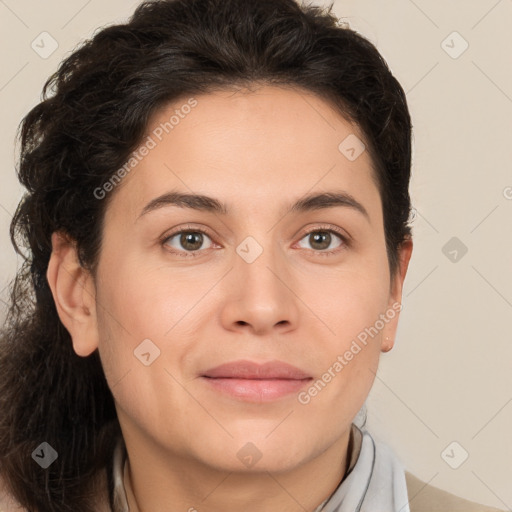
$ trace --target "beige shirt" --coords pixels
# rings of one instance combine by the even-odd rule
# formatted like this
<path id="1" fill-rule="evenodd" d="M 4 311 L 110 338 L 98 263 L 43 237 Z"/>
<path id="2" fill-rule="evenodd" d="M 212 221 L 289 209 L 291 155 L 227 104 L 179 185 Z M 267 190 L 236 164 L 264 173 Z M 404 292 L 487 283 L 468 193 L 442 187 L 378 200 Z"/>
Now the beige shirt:
<path id="1" fill-rule="evenodd" d="M 463 499 L 445 491 L 431 486 L 406 471 L 405 473 L 410 507 L 410 512 L 505 512 L 504 510 L 486 506 Z"/>

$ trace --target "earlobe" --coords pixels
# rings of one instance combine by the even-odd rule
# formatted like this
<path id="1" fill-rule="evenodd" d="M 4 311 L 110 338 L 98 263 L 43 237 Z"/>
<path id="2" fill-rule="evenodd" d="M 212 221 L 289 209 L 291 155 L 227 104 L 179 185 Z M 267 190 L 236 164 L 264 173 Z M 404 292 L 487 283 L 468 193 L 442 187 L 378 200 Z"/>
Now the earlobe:
<path id="1" fill-rule="evenodd" d="M 58 314 L 61 321 L 71 335 L 74 349 L 77 354 L 84 357 L 90 355 L 98 346 L 98 338 L 94 282 L 91 273 L 81 265 L 79 261 L 75 242 L 63 233 L 55 231 L 52 235 L 52 251 L 47 272 L 47 279 L 52 292 Z"/>
<path id="2" fill-rule="evenodd" d="M 392 340 L 389 336 L 385 336 L 384 341 L 382 344 L 381 351 L 385 353 L 391 350 L 394 345 L 394 340 Z"/>

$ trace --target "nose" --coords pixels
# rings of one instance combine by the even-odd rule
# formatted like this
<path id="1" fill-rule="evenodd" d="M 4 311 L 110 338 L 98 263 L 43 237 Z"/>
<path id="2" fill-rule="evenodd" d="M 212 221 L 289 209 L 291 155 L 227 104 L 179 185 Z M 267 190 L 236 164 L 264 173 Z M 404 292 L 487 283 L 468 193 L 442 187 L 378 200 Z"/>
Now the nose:
<path id="1" fill-rule="evenodd" d="M 229 274 L 221 316 L 221 320 L 225 328 L 232 331 L 248 331 L 254 334 L 263 335 L 278 332 L 282 334 L 288 331 L 296 329 L 299 321 L 299 306 L 300 300 L 294 291 L 294 280 L 285 256 L 279 249 L 264 248 L 253 239 L 239 245 L 234 261 L 234 267 Z"/>

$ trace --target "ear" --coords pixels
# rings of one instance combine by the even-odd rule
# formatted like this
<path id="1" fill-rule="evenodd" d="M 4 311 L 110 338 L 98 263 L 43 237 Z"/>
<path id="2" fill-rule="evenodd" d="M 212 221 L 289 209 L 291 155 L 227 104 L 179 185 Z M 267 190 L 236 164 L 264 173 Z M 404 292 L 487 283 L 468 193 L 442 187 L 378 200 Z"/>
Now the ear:
<path id="1" fill-rule="evenodd" d="M 79 261 L 77 252 L 76 243 L 62 232 L 53 232 L 52 237 L 52 251 L 47 272 L 47 278 L 56 306 L 59 317 L 61 321 L 71 335 L 74 351 L 80 356 L 89 356 L 98 346 L 98 336 L 94 280 L 90 272 L 83 268 Z"/>
<path id="2" fill-rule="evenodd" d="M 389 297 L 388 308 L 385 314 L 386 318 L 385 326 L 382 333 L 381 352 L 387 352 L 393 348 L 397 331 L 399 315 L 401 308 L 403 285 L 408 268 L 413 248 L 413 244 L 412 240 L 409 236 L 402 244 L 399 250 L 399 267 L 395 275 L 392 279 L 390 285 L 390 293 Z"/>

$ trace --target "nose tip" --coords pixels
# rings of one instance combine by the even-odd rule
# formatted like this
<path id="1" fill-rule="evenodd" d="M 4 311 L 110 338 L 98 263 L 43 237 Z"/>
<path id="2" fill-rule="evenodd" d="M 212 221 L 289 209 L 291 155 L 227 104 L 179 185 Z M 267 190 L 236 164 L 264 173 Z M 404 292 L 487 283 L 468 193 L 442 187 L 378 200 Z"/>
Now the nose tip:
<path id="1" fill-rule="evenodd" d="M 225 304 L 222 315 L 225 328 L 250 329 L 255 333 L 261 334 L 276 328 L 293 327 L 298 317 L 296 298 L 285 281 L 292 279 L 286 276 L 286 266 L 275 257 L 275 252 L 265 250 L 255 237 L 249 236 L 237 248 L 237 252 L 240 259 L 235 265 L 230 281 L 231 293 Z"/>

